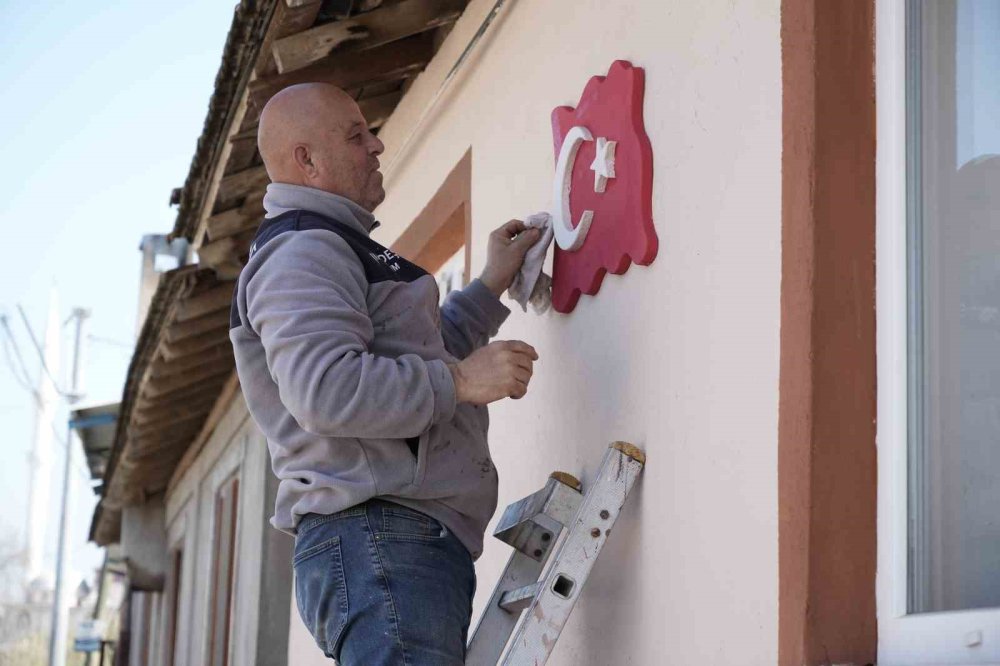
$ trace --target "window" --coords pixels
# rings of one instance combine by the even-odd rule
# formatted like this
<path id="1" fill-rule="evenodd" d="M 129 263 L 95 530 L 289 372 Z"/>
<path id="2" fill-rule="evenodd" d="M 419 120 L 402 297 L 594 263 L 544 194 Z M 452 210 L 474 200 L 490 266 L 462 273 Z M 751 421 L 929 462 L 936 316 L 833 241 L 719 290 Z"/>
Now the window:
<path id="1" fill-rule="evenodd" d="M 236 532 L 238 513 L 239 479 L 234 477 L 223 483 L 217 492 L 215 500 L 213 541 L 212 590 L 209 607 L 210 619 L 211 623 L 209 661 L 210 666 L 229 666 L 229 640 L 234 590 L 236 542 Z"/>
<path id="2" fill-rule="evenodd" d="M 882 0 L 877 11 L 879 432 L 879 664 L 980 663 L 1000 660 L 1000 120 L 1000 3 L 995 0 Z"/>
<path id="3" fill-rule="evenodd" d="M 435 274 L 436 279 L 439 287 L 440 297 L 440 303 L 443 303 L 448 294 L 452 291 L 462 289 L 467 283 L 468 266 L 466 260 L 464 246 L 457 251 L 453 257 L 447 260 Z"/>
<path id="4" fill-rule="evenodd" d="M 441 301 L 452 290 L 461 288 L 470 281 L 470 274 L 471 182 L 471 152 L 467 151 L 422 211 L 393 244 L 392 250 L 416 264 L 435 276 L 441 292 Z"/>
<path id="5" fill-rule="evenodd" d="M 165 629 L 165 639 L 166 653 L 165 664 L 172 666 L 180 661 L 176 656 L 179 652 L 177 642 L 180 599 L 182 588 L 181 584 L 183 567 L 183 552 L 180 548 L 170 552 L 170 569 L 168 573 L 167 588 L 167 623 Z"/>
<path id="6" fill-rule="evenodd" d="M 909 378 L 909 610 L 916 613 L 1000 606 L 1000 186 L 1000 4 L 993 0 L 942 0 L 934 3 L 909 3 L 907 137 L 908 186 Z"/>

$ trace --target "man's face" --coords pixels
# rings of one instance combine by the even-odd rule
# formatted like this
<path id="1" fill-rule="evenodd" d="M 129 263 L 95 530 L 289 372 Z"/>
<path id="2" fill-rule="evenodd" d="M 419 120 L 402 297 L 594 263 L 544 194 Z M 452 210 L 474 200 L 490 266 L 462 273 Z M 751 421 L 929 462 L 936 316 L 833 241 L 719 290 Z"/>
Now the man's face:
<path id="1" fill-rule="evenodd" d="M 325 124 L 321 139 L 311 146 L 312 158 L 316 171 L 311 186 L 348 198 L 371 212 L 385 197 L 378 157 L 384 149 L 382 142 L 368 130 L 367 124 L 356 103 L 347 100 L 330 113 L 330 122 Z"/>

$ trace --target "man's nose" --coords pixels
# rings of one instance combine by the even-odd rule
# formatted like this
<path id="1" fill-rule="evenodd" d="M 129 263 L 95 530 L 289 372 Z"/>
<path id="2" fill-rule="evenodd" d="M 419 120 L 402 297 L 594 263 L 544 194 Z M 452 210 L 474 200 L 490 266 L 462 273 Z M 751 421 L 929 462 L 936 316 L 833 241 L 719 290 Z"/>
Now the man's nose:
<path id="1" fill-rule="evenodd" d="M 369 135 L 371 139 L 370 144 L 370 153 L 374 155 L 379 155 L 384 152 L 385 146 L 377 136 L 369 132 Z"/>

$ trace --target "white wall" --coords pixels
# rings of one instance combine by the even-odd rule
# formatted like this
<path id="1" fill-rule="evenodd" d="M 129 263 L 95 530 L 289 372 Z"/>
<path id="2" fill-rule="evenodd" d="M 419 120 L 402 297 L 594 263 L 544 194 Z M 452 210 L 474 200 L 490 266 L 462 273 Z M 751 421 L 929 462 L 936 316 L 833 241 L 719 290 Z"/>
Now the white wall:
<path id="1" fill-rule="evenodd" d="M 648 466 L 556 649 L 553 664 L 773 664 L 777 657 L 777 437 L 780 251 L 781 75 L 778 1 L 688 3 L 659 0 L 510 0 L 501 20 L 399 162 L 394 153 L 493 2 L 474 0 L 431 66 L 418 80 L 380 135 L 386 145 L 388 199 L 377 212 L 383 226 L 374 238 L 387 245 L 412 221 L 468 148 L 472 148 L 473 276 L 483 267 L 488 231 L 509 218 L 548 208 L 554 162 L 549 113 L 560 104 L 575 105 L 590 75 L 604 74 L 613 60 L 626 59 L 646 69 L 645 124 L 654 150 L 654 218 L 661 248 L 652 267 L 633 266 L 624 276 L 608 276 L 596 298 L 584 296 L 571 315 L 513 313 L 500 337 L 529 340 L 542 355 L 527 398 L 492 406 L 491 448 L 501 477 L 500 508 L 540 487 L 551 470 L 562 469 L 589 481 L 609 441 L 623 438 L 646 449 Z M 477 615 L 508 555 L 507 547 L 489 537 L 478 567 Z"/>

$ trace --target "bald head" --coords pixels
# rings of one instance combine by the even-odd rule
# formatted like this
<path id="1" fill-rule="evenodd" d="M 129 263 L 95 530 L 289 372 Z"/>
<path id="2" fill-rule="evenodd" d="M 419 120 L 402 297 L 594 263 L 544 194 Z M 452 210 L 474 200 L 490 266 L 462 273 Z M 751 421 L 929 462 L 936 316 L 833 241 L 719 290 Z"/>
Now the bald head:
<path id="1" fill-rule="evenodd" d="M 330 84 L 306 83 L 285 88 L 270 99 L 262 111 L 258 131 L 258 147 L 271 181 L 312 187 L 343 196 L 372 211 L 384 198 L 378 156 L 384 149 L 383 143 L 370 132 L 357 104 L 346 92 Z"/>

